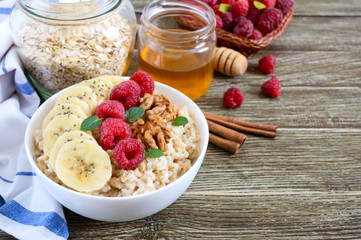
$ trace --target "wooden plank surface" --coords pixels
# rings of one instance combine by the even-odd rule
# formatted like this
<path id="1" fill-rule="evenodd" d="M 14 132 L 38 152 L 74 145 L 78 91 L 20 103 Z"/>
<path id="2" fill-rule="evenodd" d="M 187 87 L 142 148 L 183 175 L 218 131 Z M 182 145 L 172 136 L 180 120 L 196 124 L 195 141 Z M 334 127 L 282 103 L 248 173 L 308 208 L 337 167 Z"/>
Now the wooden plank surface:
<path id="1" fill-rule="evenodd" d="M 355 209 L 355 205 L 360 204 L 359 194 L 347 193 L 346 198 L 344 193 L 328 193 L 321 196 L 317 193 L 294 194 L 287 192 L 269 192 L 263 194 L 256 191 L 247 193 L 233 194 L 200 194 L 186 193 L 177 201 L 165 210 L 153 216 L 133 222 L 123 223 L 106 223 L 89 220 L 75 215 L 73 221 L 69 228 L 73 239 L 88 239 L 92 238 L 111 239 L 235 239 L 321 239 L 339 239 L 342 233 L 343 239 L 351 239 L 361 234 L 361 224 L 357 219 L 361 217 L 361 209 Z"/>
<path id="2" fill-rule="evenodd" d="M 239 155 L 231 155 L 210 143 L 203 165 L 194 181 L 185 193 L 172 205 L 159 213 L 144 219 L 123 223 L 108 223 L 89 220 L 65 209 L 71 239 L 361 239 L 361 23 L 361 0 L 328 1 L 297 0 L 295 16 L 284 35 L 274 43 L 250 58 L 248 72 L 242 77 L 230 78 L 216 73 L 211 87 L 207 93 L 195 101 L 203 110 L 256 122 L 278 125 L 278 138 L 272 139 L 249 135 Z M 271 77 L 259 72 L 257 68 L 258 58 L 273 53 L 277 58 L 276 76 L 282 81 L 282 95 L 277 99 L 266 98 L 260 91 L 260 85 Z M 245 95 L 245 103 L 238 109 L 225 109 L 222 104 L 223 92 L 230 86 L 239 87 Z M 139 15 L 147 0 L 132 1 Z M 137 51 L 132 58 L 129 75 L 137 70 Z M 0 232 L 0 239 L 13 239 L 4 232 Z"/>
<path id="3" fill-rule="evenodd" d="M 265 52 L 261 52 L 250 59 L 249 68 L 244 76 L 232 78 L 216 73 L 210 89 L 205 95 L 195 101 L 204 110 L 225 115 L 238 116 L 244 120 L 267 124 L 271 123 L 283 127 L 300 127 L 304 128 L 319 127 L 336 128 L 341 127 L 361 127 L 360 97 L 361 93 L 361 59 L 359 53 L 350 53 L 342 56 L 336 52 L 315 52 L 269 51 Z M 271 77 L 261 74 L 257 67 L 257 59 L 271 52 L 277 57 L 277 66 L 276 73 L 271 75 L 277 75 L 282 83 L 282 95 L 277 99 L 271 99 L 263 95 L 260 88 L 263 82 Z M 245 96 L 245 100 L 240 109 L 227 109 L 223 107 L 222 98 L 225 91 L 232 86 L 240 87 Z M 132 63 L 129 73 L 130 75 L 137 70 L 137 51 L 134 52 Z M 344 62 L 347 56 L 354 62 L 349 66 L 345 66 Z"/>

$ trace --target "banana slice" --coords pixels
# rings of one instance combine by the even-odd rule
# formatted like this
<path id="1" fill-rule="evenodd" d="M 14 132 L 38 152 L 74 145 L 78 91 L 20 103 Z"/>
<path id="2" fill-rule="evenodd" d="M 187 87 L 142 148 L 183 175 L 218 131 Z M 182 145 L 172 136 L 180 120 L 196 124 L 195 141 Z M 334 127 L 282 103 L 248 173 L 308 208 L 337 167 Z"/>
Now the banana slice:
<path id="1" fill-rule="evenodd" d="M 96 77 L 91 80 L 101 80 L 106 86 L 108 91 L 108 95 L 109 97 L 110 93 L 114 86 L 112 82 L 112 81 L 107 78 L 107 75 L 103 75 Z"/>
<path id="2" fill-rule="evenodd" d="M 56 105 L 64 101 L 66 101 L 73 97 L 79 98 L 81 100 L 87 103 L 90 109 L 92 114 L 94 113 L 97 106 L 97 97 L 93 90 L 89 87 L 85 86 L 76 85 L 68 89 L 60 95 L 56 101 Z"/>
<path id="3" fill-rule="evenodd" d="M 125 80 L 121 77 L 116 75 L 102 75 L 95 78 L 98 79 L 99 79 L 103 81 L 105 79 L 112 82 L 113 86 L 114 87 L 120 83 L 124 81 Z"/>
<path id="4" fill-rule="evenodd" d="M 75 97 L 70 97 L 72 98 L 64 99 L 64 101 L 58 103 L 57 105 L 60 105 L 64 103 L 69 103 L 77 105 L 82 109 L 87 116 L 91 116 L 92 114 L 88 104 L 85 101 L 81 100 L 80 99 Z"/>
<path id="5" fill-rule="evenodd" d="M 53 108 L 47 115 L 44 119 L 42 127 L 43 132 L 44 131 L 49 122 L 55 117 L 61 115 L 66 115 L 71 114 L 75 115 L 83 120 L 87 118 L 87 116 L 84 112 L 78 105 L 67 103 L 61 103 Z"/>
<path id="6" fill-rule="evenodd" d="M 99 79 L 89 79 L 91 80 L 86 80 L 81 82 L 76 85 L 81 86 L 85 86 L 89 87 L 95 92 L 97 99 L 97 101 L 98 105 L 105 100 L 109 98 L 108 91 L 108 89 L 105 83 Z"/>
<path id="7" fill-rule="evenodd" d="M 80 130 L 81 123 L 84 120 L 72 114 L 67 114 L 69 115 L 60 115 L 55 117 L 49 122 L 47 126 L 43 132 L 43 141 L 44 153 L 46 156 L 50 156 L 51 150 L 59 136 L 63 134 L 64 132 L 68 132 L 78 130 Z"/>
<path id="8" fill-rule="evenodd" d="M 55 164 L 55 168 L 57 171 L 58 178 L 66 185 L 78 191 L 87 192 L 97 190 L 103 187 L 110 178 L 112 169 L 109 155 L 95 142 L 88 140 L 81 140 L 79 139 L 65 143 L 60 150 Z"/>
<path id="9" fill-rule="evenodd" d="M 56 141 L 53 147 L 52 147 L 49 159 L 49 164 L 52 170 L 53 169 L 56 173 L 55 164 L 59 151 L 64 144 L 71 141 L 78 140 L 89 140 L 94 142 L 97 143 L 95 139 L 90 135 L 87 133 L 83 131 L 79 131 L 75 130 L 77 131 L 64 132 Z"/>

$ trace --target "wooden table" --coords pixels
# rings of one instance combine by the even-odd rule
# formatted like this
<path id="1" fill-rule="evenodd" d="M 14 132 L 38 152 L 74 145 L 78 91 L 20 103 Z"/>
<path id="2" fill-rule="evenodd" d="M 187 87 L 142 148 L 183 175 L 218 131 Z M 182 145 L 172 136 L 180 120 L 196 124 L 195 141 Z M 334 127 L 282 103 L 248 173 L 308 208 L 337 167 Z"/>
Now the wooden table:
<path id="1" fill-rule="evenodd" d="M 141 220 L 123 223 L 108 223 L 89 220 L 65 209 L 71 239 L 231 239 L 361 239 L 361 0 L 318 0 L 297 0 L 295 15 L 284 35 L 274 43 L 250 58 L 248 71 L 243 77 L 230 78 L 216 73 L 210 90 L 195 102 L 204 110 L 256 122 L 279 126 L 277 139 L 271 139 L 249 135 L 239 154 L 232 155 L 210 144 L 203 164 L 194 181 L 185 193 L 171 206 L 155 215 Z M 275 54 L 277 61 L 276 75 L 282 82 L 282 95 L 276 99 L 265 97 L 260 90 L 260 85 L 271 77 L 260 73 L 257 68 L 258 59 L 267 54 Z M 222 106 L 222 93 L 231 86 L 236 86 L 244 92 L 245 100 L 241 108 L 228 110 Z M 132 1 L 139 16 L 147 0 Z M 137 70 L 136 51 L 132 60 L 129 75 Z M 0 239 L 13 239 L 1 231 Z"/>

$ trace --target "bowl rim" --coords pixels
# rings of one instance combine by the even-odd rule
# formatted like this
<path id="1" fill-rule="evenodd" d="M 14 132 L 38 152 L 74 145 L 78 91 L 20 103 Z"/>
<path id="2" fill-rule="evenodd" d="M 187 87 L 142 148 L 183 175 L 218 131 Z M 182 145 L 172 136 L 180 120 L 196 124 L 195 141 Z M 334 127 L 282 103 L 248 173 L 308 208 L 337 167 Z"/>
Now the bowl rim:
<path id="1" fill-rule="evenodd" d="M 61 185 L 55 182 L 42 172 L 36 164 L 31 151 L 30 148 L 30 142 L 26 139 L 30 139 L 34 140 L 34 132 L 30 132 L 30 126 L 32 121 L 34 117 L 41 113 L 43 108 L 45 108 L 45 102 L 52 101 L 64 91 L 74 86 L 74 84 L 60 91 L 52 96 L 43 103 L 35 112 L 32 116 L 27 126 L 25 134 L 25 139 L 24 143 L 27 157 L 32 167 L 36 172 L 36 174 L 40 174 L 47 181 L 55 187 L 59 187 L 63 190 L 71 194 L 77 195 L 81 197 L 88 197 L 95 200 L 97 199 L 102 200 L 100 199 L 111 201 L 123 201 L 133 199 L 137 199 L 149 196 L 166 190 L 171 187 L 178 182 L 185 178 L 187 178 L 196 167 L 197 164 L 200 160 L 200 167 L 203 161 L 208 146 L 209 138 L 209 132 L 205 131 L 204 142 L 203 146 L 200 141 L 200 150 L 198 157 L 193 161 L 192 165 L 183 175 L 166 185 L 160 188 L 153 191 L 148 192 L 137 195 L 118 197 L 97 196 L 82 192 L 79 192 Z M 203 122 L 208 130 L 208 125 L 206 119 L 198 105 L 186 95 L 174 88 L 162 83 L 154 81 L 155 83 L 155 87 L 158 85 L 166 89 L 177 92 L 182 98 L 186 98 L 190 103 L 190 105 L 194 105 L 195 109 L 201 113 L 201 122 Z M 129 80 L 129 76 L 119 76 L 125 81 Z M 202 135 L 201 138 L 202 141 Z"/>

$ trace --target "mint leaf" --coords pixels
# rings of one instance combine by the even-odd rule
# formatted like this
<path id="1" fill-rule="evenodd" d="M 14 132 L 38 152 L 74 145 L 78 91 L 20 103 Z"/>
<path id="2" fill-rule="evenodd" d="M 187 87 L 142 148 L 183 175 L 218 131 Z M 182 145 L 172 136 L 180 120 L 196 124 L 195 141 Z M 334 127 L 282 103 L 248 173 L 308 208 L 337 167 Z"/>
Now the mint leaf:
<path id="1" fill-rule="evenodd" d="M 145 112 L 145 109 L 140 107 L 133 107 L 129 108 L 126 112 L 126 116 L 125 114 L 127 120 L 132 121 L 132 122 L 135 121 L 143 116 Z"/>
<path id="2" fill-rule="evenodd" d="M 219 6 L 219 9 L 218 10 L 223 13 L 227 12 L 229 10 L 230 6 L 230 4 L 221 3 Z"/>
<path id="3" fill-rule="evenodd" d="M 183 126 L 187 124 L 188 123 L 188 119 L 186 117 L 180 116 L 178 117 L 176 117 L 173 122 L 172 125 L 175 126 Z"/>
<path id="4" fill-rule="evenodd" d="M 81 131 L 86 131 L 94 129 L 98 127 L 102 124 L 102 119 L 98 118 L 98 116 L 97 115 L 93 115 L 83 120 L 83 121 L 80 128 Z"/>
<path id="5" fill-rule="evenodd" d="M 255 1 L 253 2 L 255 7 L 259 10 L 261 10 L 266 8 L 266 5 L 261 2 L 257 1 Z"/>
<path id="6" fill-rule="evenodd" d="M 148 148 L 146 152 L 145 153 L 146 156 L 150 158 L 158 158 L 162 156 L 164 156 L 164 154 L 161 150 L 154 148 Z"/>

